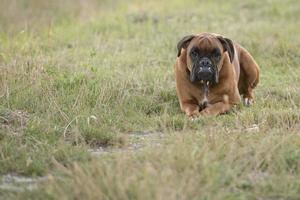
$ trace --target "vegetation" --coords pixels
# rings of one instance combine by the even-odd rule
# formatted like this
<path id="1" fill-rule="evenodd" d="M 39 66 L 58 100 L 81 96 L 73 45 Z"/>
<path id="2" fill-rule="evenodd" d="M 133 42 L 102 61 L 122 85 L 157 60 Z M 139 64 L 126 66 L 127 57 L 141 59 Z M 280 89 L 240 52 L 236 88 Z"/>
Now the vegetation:
<path id="1" fill-rule="evenodd" d="M 4 0 L 0 8 L 0 175 L 13 174 L 35 177 L 47 176 L 49 180 L 40 184 L 37 189 L 18 192 L 0 188 L 0 199 L 174 199 L 286 199 L 295 200 L 300 198 L 300 59 L 299 53 L 300 41 L 299 12 L 300 4 L 297 0 L 247 1 L 228 0 L 223 2 L 205 0 L 169 1 L 124 1 L 68 0 L 64 1 Z M 173 67 L 176 57 L 176 43 L 185 35 L 200 32 L 215 32 L 225 35 L 241 44 L 249 50 L 261 67 L 261 81 L 256 91 L 256 103 L 248 108 L 241 105 L 228 114 L 217 117 L 209 117 L 191 121 L 180 110 L 176 94 Z M 119 151 L 96 156 L 91 155 L 91 150 L 105 147 L 124 149 L 132 144 L 132 133 L 159 133 L 163 136 L 156 143 L 136 151 Z M 144 137 L 145 143 L 150 138 Z"/>

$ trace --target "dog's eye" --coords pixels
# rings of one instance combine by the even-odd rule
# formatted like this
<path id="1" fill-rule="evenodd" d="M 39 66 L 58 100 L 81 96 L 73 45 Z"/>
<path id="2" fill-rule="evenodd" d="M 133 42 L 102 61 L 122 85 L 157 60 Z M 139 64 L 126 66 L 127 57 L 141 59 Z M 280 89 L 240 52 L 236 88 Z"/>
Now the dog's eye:
<path id="1" fill-rule="evenodd" d="M 198 53 L 199 52 L 195 49 L 192 49 L 190 53 L 190 56 L 193 58 L 197 57 Z"/>
<path id="2" fill-rule="evenodd" d="M 221 53 L 219 49 L 214 49 L 212 53 L 213 56 L 218 59 L 221 57 Z"/>

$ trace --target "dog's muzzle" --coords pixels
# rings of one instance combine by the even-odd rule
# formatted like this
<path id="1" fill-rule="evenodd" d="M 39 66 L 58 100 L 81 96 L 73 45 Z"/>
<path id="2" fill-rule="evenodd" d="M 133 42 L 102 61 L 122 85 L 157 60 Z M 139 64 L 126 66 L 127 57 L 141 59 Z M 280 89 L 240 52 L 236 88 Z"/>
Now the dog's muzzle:
<path id="1" fill-rule="evenodd" d="M 215 79 L 215 68 L 212 63 L 208 58 L 205 57 L 201 59 L 199 63 L 193 65 L 190 77 L 190 81 L 193 82 L 198 82 L 198 81 L 207 83 L 208 82 L 213 83 Z"/>

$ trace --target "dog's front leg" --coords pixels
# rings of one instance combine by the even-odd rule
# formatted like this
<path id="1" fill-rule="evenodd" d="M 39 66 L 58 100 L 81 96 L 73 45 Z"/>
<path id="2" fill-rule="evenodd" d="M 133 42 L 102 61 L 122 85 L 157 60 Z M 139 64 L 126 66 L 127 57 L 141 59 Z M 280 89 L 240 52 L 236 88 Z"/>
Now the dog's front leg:
<path id="1" fill-rule="evenodd" d="M 197 118 L 200 114 L 199 109 L 199 105 L 191 103 L 182 103 L 181 107 L 182 111 L 184 111 L 188 117 L 195 118 Z"/>

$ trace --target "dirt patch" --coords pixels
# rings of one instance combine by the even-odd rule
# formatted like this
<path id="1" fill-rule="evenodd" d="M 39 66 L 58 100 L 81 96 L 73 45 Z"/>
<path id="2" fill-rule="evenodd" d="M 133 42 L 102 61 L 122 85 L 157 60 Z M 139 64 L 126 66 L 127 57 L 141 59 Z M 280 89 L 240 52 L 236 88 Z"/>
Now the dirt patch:
<path id="1" fill-rule="evenodd" d="M 0 190 L 5 190 L 13 192 L 22 192 L 28 190 L 32 190 L 37 189 L 39 184 L 41 183 L 49 180 L 49 177 L 45 176 L 41 177 L 29 177 L 18 175 L 12 174 L 3 175 L 0 183 Z"/>
<path id="2" fill-rule="evenodd" d="M 136 132 L 131 132 L 128 134 L 129 140 L 128 144 L 126 146 L 122 147 L 100 147 L 92 149 L 89 149 L 89 153 L 90 152 L 92 156 L 97 156 L 95 157 L 101 156 L 107 154 L 114 153 L 135 152 L 143 149 L 147 147 L 154 147 L 161 146 L 164 138 L 164 134 L 160 132 L 142 131 L 134 131 Z"/>

